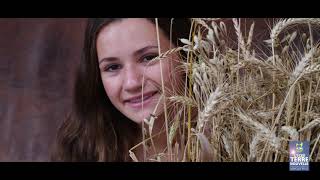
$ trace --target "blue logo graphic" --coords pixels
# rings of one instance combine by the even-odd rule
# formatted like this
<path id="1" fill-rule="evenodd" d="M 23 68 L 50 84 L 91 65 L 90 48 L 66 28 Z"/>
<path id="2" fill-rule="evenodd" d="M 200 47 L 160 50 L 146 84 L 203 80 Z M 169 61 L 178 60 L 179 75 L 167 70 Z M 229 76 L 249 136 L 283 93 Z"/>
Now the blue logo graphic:
<path id="1" fill-rule="evenodd" d="M 290 154 L 289 159 L 290 167 L 290 171 L 309 171 L 309 141 L 290 141 L 289 144 L 289 148 Z"/>

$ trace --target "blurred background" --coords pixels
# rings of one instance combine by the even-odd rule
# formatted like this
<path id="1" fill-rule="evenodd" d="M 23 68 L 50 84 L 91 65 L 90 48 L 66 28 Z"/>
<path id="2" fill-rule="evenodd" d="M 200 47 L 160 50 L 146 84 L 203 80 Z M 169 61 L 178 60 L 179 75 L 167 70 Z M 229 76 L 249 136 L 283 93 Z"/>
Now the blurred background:
<path id="1" fill-rule="evenodd" d="M 32 19 L 0 19 L 0 161 L 49 161 L 50 154 L 57 130 L 58 126 L 65 117 L 70 108 L 72 97 L 72 89 L 75 76 L 74 75 L 81 56 L 86 19 L 65 18 L 57 19 L 46 19 L 42 18 Z M 246 19 L 241 22 L 247 25 L 242 27 L 248 32 L 252 21 L 256 21 L 255 34 L 259 39 L 265 38 L 267 27 L 267 23 L 272 23 L 272 19 Z M 232 20 L 226 20 L 227 26 L 234 32 Z M 233 32 L 229 37 L 235 37 Z"/>
<path id="2" fill-rule="evenodd" d="M 63 119 L 70 108 L 72 93 L 72 84 L 74 80 L 74 72 L 80 58 L 82 49 L 84 29 L 86 23 L 86 19 L 44 19 L 0 19 L 0 161 L 49 161 L 49 155 L 55 136 L 56 131 L 59 124 Z"/>

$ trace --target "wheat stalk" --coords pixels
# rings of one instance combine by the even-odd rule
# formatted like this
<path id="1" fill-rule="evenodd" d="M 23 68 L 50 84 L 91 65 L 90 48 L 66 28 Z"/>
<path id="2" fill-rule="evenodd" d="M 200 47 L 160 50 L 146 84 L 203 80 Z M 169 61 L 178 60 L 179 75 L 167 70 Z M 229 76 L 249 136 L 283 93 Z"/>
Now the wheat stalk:
<path id="1" fill-rule="evenodd" d="M 319 125 L 320 123 L 320 118 L 313 120 L 306 125 L 302 128 L 298 131 L 301 132 L 314 128 L 314 127 Z"/>
<path id="2" fill-rule="evenodd" d="M 217 87 L 214 92 L 211 93 L 207 101 L 206 100 L 206 105 L 203 107 L 205 107 L 203 111 L 201 113 L 200 111 L 199 122 L 199 127 L 202 128 L 204 124 L 204 122 L 210 118 L 212 114 L 212 111 L 215 105 L 219 102 L 219 98 L 221 97 L 222 93 L 221 88 L 219 87 Z"/>

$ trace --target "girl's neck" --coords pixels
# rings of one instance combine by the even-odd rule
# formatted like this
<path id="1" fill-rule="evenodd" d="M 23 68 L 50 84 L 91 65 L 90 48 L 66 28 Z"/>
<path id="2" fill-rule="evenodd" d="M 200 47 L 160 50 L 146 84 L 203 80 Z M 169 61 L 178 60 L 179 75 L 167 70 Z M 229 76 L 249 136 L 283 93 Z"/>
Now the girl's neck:
<path id="1" fill-rule="evenodd" d="M 160 117 L 155 119 L 152 129 L 152 131 L 150 134 L 150 128 L 148 124 L 143 124 L 143 128 L 145 129 L 144 133 L 144 137 L 142 134 L 142 130 L 138 138 L 138 140 L 137 144 L 140 143 L 140 145 L 136 148 L 135 152 L 138 160 L 141 161 L 149 161 L 153 159 L 155 160 L 157 159 L 157 155 L 161 156 L 161 154 L 166 154 L 167 144 L 167 138 L 166 134 L 164 120 Z"/>
<path id="2" fill-rule="evenodd" d="M 137 144 L 140 143 L 139 147 L 133 152 L 135 152 L 138 160 L 141 161 L 177 161 L 181 161 L 183 157 L 184 151 L 184 146 L 180 143 L 185 143 L 179 141 L 183 141 L 182 140 L 178 132 L 175 134 L 177 134 L 174 139 L 172 143 L 172 154 L 171 159 L 169 156 L 167 139 L 166 126 L 164 115 L 161 115 L 155 119 L 152 129 L 151 136 L 150 135 L 149 126 L 146 124 L 143 125 L 145 130 L 145 134 L 143 138 L 142 132 L 141 130 L 138 140 Z M 175 142 L 177 142 L 177 147 Z M 169 121 L 168 124 L 170 124 Z M 170 127 L 167 128 L 170 129 Z M 144 139 L 145 141 L 142 140 Z"/>

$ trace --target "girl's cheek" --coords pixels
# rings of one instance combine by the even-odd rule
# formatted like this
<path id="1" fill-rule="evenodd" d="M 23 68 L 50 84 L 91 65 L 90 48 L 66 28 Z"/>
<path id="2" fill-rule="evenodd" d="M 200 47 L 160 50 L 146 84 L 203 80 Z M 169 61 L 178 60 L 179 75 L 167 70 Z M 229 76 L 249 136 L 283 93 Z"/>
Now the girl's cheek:
<path id="1" fill-rule="evenodd" d="M 103 80 L 103 84 L 105 91 L 108 96 L 112 96 L 114 93 L 114 91 L 116 91 L 118 85 L 116 84 L 118 83 L 113 83 L 109 80 L 105 80 L 107 79 Z"/>
<path id="2" fill-rule="evenodd" d="M 147 67 L 144 72 L 145 72 L 145 79 L 150 79 L 154 81 L 160 85 L 161 85 L 161 68 L 160 63 L 159 63 L 152 66 Z M 170 84 L 171 80 L 172 82 L 172 77 L 174 77 L 173 73 L 177 73 L 174 70 L 174 63 L 171 63 L 167 61 L 163 61 L 162 64 L 162 70 L 163 80 L 165 84 Z"/>

